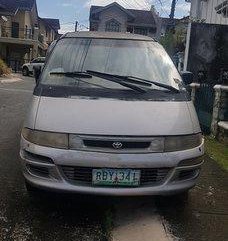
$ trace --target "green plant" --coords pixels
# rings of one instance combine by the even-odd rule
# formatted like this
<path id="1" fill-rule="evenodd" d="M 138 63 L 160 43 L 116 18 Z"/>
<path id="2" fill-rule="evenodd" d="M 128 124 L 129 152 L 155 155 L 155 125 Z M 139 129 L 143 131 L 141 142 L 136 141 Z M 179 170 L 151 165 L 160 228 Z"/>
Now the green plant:
<path id="1" fill-rule="evenodd" d="M 177 52 L 183 52 L 185 49 L 185 39 L 186 37 L 185 30 L 186 29 L 180 26 L 178 27 L 176 26 L 175 30 L 171 31 L 167 31 L 167 33 L 163 36 L 161 37 L 160 42 L 166 50 L 170 56 L 172 56 Z"/>
<path id="2" fill-rule="evenodd" d="M 220 164 L 224 169 L 228 171 L 228 148 L 227 146 L 223 144 L 218 142 L 215 138 L 211 137 L 206 137 L 205 140 L 206 152 L 209 156 Z"/>
<path id="3" fill-rule="evenodd" d="M 162 37 L 161 36 L 160 42 L 166 50 L 171 57 L 174 54 L 175 50 L 175 42 L 173 33 L 169 32 L 167 33 Z"/>
<path id="4" fill-rule="evenodd" d="M 1 58 L 0 60 L 0 76 L 5 75 L 9 75 L 11 73 L 11 69 L 7 67 L 7 66 L 3 60 Z"/>

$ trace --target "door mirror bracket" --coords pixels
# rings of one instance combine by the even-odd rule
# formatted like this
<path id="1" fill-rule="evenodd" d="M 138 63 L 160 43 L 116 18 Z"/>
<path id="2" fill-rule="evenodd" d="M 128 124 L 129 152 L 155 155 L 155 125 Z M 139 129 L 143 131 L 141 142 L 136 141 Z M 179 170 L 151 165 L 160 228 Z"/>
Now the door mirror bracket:
<path id="1" fill-rule="evenodd" d="M 192 82 L 193 84 L 193 73 L 188 71 L 182 71 L 181 74 L 183 81 L 186 86 L 191 84 Z"/>

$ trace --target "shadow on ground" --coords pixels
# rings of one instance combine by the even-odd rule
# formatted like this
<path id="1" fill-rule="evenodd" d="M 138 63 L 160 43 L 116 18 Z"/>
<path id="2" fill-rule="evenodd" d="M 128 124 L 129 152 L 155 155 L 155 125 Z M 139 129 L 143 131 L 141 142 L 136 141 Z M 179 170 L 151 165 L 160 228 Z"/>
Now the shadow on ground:
<path id="1" fill-rule="evenodd" d="M 228 173 L 220 168 L 217 163 L 209 158 L 206 158 L 206 162 L 203 168 L 200 180 L 196 187 L 190 191 L 188 199 L 182 200 L 175 198 L 156 198 L 156 205 L 160 213 L 164 218 L 167 221 L 169 230 L 180 240 L 189 241 L 227 241 L 228 239 L 228 187 Z"/>

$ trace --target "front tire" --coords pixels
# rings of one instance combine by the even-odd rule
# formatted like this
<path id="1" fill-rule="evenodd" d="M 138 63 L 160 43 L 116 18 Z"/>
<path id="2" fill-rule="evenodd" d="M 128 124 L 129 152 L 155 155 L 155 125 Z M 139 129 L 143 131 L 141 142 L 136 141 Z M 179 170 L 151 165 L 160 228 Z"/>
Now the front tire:
<path id="1" fill-rule="evenodd" d="M 23 76 L 28 76 L 29 74 L 29 69 L 27 67 L 23 67 L 22 72 Z"/>

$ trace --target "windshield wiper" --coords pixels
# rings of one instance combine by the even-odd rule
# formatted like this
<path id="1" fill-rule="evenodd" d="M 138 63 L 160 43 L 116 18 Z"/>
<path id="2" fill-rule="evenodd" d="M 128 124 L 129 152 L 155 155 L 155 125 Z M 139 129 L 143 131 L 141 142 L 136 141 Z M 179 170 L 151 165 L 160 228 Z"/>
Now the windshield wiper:
<path id="1" fill-rule="evenodd" d="M 131 79 L 137 80 L 144 81 L 147 83 L 149 83 L 155 85 L 159 87 L 161 87 L 174 92 L 179 93 L 180 91 L 172 86 L 164 84 L 159 82 L 146 80 L 144 79 L 132 76 L 126 76 L 126 78 Z"/>
<path id="2" fill-rule="evenodd" d="M 86 78 L 92 78 L 92 75 L 88 74 L 90 73 L 84 72 L 76 71 L 74 72 L 51 72 L 48 74 L 53 75 L 60 75 L 60 76 L 62 75 L 67 77 L 71 77 Z"/>
<path id="3" fill-rule="evenodd" d="M 177 93 L 181 92 L 177 89 L 169 85 L 168 85 L 154 81 L 151 81 L 144 79 L 132 76 L 128 76 L 114 75 L 106 73 L 103 73 L 95 71 L 87 70 L 86 72 L 92 75 L 100 77 L 101 75 L 105 77 L 114 77 L 120 79 L 122 84 L 123 82 L 123 81 L 128 83 L 135 84 L 147 87 L 151 87 L 152 85 L 156 85 L 156 86 L 164 88 Z"/>
<path id="4" fill-rule="evenodd" d="M 142 81 L 133 80 L 126 78 L 122 76 L 114 75 L 106 73 L 99 72 L 90 70 L 88 70 L 85 72 L 92 76 L 94 76 L 105 79 L 106 80 L 117 83 L 123 86 L 134 90 L 135 91 L 142 93 L 146 93 L 147 92 L 146 90 L 135 85 L 133 84 L 140 84 L 146 86 L 151 86 L 151 84 L 146 83 L 142 83 Z"/>

